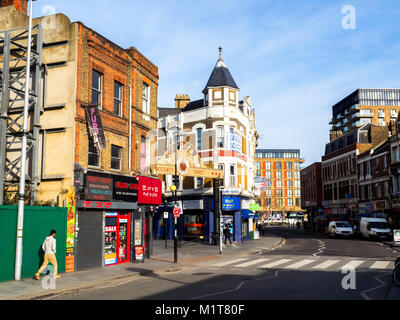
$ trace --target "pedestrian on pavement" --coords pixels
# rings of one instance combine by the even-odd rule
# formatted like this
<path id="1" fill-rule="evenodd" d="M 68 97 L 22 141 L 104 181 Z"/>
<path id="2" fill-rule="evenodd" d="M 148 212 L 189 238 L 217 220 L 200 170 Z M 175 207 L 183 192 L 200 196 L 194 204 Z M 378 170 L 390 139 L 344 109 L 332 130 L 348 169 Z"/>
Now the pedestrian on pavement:
<path id="1" fill-rule="evenodd" d="M 225 238 L 224 243 L 225 245 L 228 238 L 231 245 L 232 243 L 230 236 L 231 238 L 231 236 L 229 228 L 229 227 L 228 223 L 223 231 Z"/>
<path id="2" fill-rule="evenodd" d="M 44 257 L 44 261 L 42 265 L 37 272 L 34 277 L 35 279 L 40 280 L 40 275 L 41 273 L 46 267 L 49 262 L 53 265 L 54 269 L 54 278 L 60 278 L 60 277 L 57 272 L 56 248 L 56 240 L 55 238 L 56 234 L 56 230 L 51 230 L 50 232 L 50 236 L 46 237 L 46 238 L 43 243 L 42 248 L 45 253 Z"/>
<path id="3" fill-rule="evenodd" d="M 297 221 L 296 224 L 296 228 L 299 229 L 300 227 L 300 221 Z"/>

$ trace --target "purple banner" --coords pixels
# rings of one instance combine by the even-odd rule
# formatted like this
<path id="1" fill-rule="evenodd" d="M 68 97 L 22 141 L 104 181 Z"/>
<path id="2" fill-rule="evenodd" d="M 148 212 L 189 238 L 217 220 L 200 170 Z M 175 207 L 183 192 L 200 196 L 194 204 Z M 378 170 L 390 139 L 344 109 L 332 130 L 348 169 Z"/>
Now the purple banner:
<path id="1" fill-rule="evenodd" d="M 100 115 L 100 112 L 97 105 L 89 105 L 85 107 L 86 117 L 86 119 L 88 124 L 90 133 L 93 138 L 94 143 L 96 147 L 100 150 L 101 149 L 105 149 L 106 147 L 106 142 Z"/>

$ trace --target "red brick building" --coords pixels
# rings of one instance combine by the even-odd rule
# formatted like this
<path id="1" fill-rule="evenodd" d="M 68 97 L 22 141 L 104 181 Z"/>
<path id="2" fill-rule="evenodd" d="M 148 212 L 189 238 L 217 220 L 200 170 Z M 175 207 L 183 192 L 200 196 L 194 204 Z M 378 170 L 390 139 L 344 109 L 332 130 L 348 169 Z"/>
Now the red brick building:
<path id="1" fill-rule="evenodd" d="M 359 181 L 359 193 L 360 197 L 359 204 L 359 213 L 363 214 L 378 211 L 382 212 L 386 209 L 390 209 L 390 192 L 391 188 L 390 173 L 390 162 L 389 142 L 384 140 L 381 144 L 359 155 L 357 160 Z"/>
<path id="2" fill-rule="evenodd" d="M 302 209 L 306 210 L 311 208 L 316 209 L 320 208 L 322 204 L 322 185 L 321 166 L 321 162 L 316 162 L 301 170 L 300 174 L 301 186 L 301 205 Z"/>

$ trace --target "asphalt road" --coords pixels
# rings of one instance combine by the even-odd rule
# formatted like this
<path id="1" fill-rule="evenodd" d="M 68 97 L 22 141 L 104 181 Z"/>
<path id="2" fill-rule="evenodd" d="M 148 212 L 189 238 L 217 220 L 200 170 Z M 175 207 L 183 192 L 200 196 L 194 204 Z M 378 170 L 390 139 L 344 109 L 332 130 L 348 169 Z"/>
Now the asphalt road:
<path id="1" fill-rule="evenodd" d="M 284 237 L 287 241 L 279 248 L 254 254 L 246 254 L 233 258 L 225 257 L 211 262 L 199 262 L 188 268 L 172 272 L 154 273 L 138 279 L 120 282 L 51 297 L 47 299 L 74 300 L 111 299 L 134 300 L 146 299 L 151 300 L 296 300 L 300 299 L 353 300 L 400 300 L 400 288 L 392 286 L 391 273 L 396 257 L 400 255 L 398 251 L 382 243 L 358 239 L 331 239 L 327 236 L 306 233 L 283 227 L 272 227 L 267 229 L 267 234 Z"/>

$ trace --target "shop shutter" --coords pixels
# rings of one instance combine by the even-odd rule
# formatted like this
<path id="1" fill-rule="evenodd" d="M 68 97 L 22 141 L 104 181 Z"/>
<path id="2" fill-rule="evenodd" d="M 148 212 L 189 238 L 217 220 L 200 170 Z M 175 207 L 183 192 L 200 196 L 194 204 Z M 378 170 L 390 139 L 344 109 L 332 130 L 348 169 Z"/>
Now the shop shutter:
<path id="1" fill-rule="evenodd" d="M 78 237 L 76 247 L 76 267 L 77 271 L 92 268 L 102 267 L 103 263 L 103 239 L 104 235 L 103 230 L 103 211 L 88 211 L 80 210 L 78 213 L 78 227 L 79 225 Z"/>

